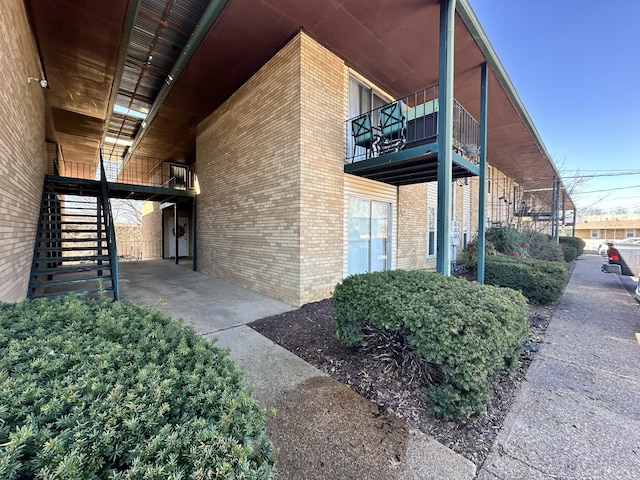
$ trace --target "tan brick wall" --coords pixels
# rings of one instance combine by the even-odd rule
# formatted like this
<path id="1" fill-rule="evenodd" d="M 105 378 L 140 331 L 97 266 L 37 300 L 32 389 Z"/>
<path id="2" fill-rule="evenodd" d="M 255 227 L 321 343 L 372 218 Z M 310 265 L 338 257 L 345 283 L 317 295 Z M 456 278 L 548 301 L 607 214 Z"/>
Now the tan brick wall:
<path id="1" fill-rule="evenodd" d="M 197 127 L 197 160 L 196 169 L 202 194 L 198 200 L 198 266 L 200 271 L 248 287 L 293 304 L 300 303 L 300 220 L 301 124 L 300 120 L 301 70 L 300 50 L 301 40 L 299 35 L 280 51 L 216 111 Z"/>
<path id="2" fill-rule="evenodd" d="M 160 259 L 162 256 L 162 214 L 159 202 L 144 202 L 142 208 L 142 257 L 144 260 L 153 259 Z"/>
<path id="3" fill-rule="evenodd" d="M 36 82 L 29 82 L 27 78 L 41 76 L 36 49 L 27 20 L 23 0 L 3 0 L 0 18 L 0 215 L 0 301 L 12 302 L 24 299 L 26 295 L 33 251 L 44 176 L 47 167 L 44 135 L 44 89 Z"/>
<path id="4" fill-rule="evenodd" d="M 427 183 L 400 186 L 398 197 L 398 232 L 397 241 L 398 245 L 397 268 L 410 270 L 431 268 L 431 262 L 426 259 L 427 247 Z"/>
<path id="5" fill-rule="evenodd" d="M 347 89 L 346 67 L 343 62 L 301 32 L 280 51 L 222 106 L 198 126 L 197 133 L 197 174 L 202 193 L 198 200 L 198 266 L 201 271 L 256 290 L 295 305 L 328 297 L 342 274 L 342 239 L 344 124 Z"/>
<path id="6" fill-rule="evenodd" d="M 305 303 L 329 297 L 335 286 L 342 278 L 343 260 L 344 151 L 345 127 L 345 115 L 348 93 L 348 73 L 342 61 L 303 33 L 301 37 L 301 160 L 300 233 L 300 292 L 299 303 Z"/>

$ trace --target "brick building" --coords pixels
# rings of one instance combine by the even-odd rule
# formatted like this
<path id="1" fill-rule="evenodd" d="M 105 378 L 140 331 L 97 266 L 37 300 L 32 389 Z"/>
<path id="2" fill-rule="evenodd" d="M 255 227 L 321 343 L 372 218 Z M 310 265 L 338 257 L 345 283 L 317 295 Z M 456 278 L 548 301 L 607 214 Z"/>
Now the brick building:
<path id="1" fill-rule="evenodd" d="M 622 240 L 626 238 L 636 237 L 640 237 L 640 214 L 613 214 L 607 214 L 582 216 L 576 224 L 575 231 L 577 236 L 585 241 L 588 249 L 596 250 L 603 242 L 607 241 Z"/>
<path id="2" fill-rule="evenodd" d="M 297 2 L 192 1 L 185 11 L 164 0 L 33 1 L 9 0 L 0 24 L 1 103 L 5 128 L 0 130 L 0 159 L 3 171 L 0 224 L 0 300 L 13 301 L 26 297 L 45 173 L 91 181 L 98 164 L 98 148 L 102 148 L 104 163 L 115 168 L 109 184 L 112 197 L 144 199 L 142 258 L 189 257 L 197 270 L 298 305 L 328 297 L 336 283 L 349 274 L 382 269 L 438 269 L 446 274 L 460 249 L 483 226 L 497 223 L 522 225 L 546 217 L 557 223 L 562 210 L 574 208 L 535 128 L 466 0 L 443 2 L 431 0 L 418 7 L 412 2 L 397 2 L 392 16 L 381 7 L 373 14 L 367 0 L 350 0 L 339 6 L 319 1 L 313 10 L 300 7 Z M 389 105 L 403 109 L 403 142 L 388 150 L 384 132 L 363 147 L 354 136 L 354 119 L 367 116 L 376 122 Z M 434 139 L 412 142 L 418 121 L 433 120 Z M 438 30 L 447 21 L 456 43 L 455 56 Z M 439 66 L 448 55 L 456 66 L 443 75 Z M 444 176 L 438 165 L 448 163 L 450 171 Z M 455 143 L 472 131 L 474 140 Z M 484 125 L 488 139 L 479 138 Z M 447 104 L 446 89 L 454 92 Z"/>

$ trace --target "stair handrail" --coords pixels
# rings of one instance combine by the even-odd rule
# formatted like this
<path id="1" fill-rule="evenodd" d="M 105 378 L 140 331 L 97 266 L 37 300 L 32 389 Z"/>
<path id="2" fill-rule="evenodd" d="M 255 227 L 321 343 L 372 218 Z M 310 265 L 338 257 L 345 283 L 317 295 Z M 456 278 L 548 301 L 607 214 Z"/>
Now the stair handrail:
<path id="1" fill-rule="evenodd" d="M 107 243 L 112 279 L 112 283 L 115 301 L 120 299 L 118 267 L 117 256 L 117 250 L 115 230 L 112 213 L 110 205 L 109 189 L 102 153 L 102 149 L 100 149 L 100 162 L 101 176 L 100 180 L 101 192 L 101 202 L 105 219 L 105 224 L 107 235 Z"/>

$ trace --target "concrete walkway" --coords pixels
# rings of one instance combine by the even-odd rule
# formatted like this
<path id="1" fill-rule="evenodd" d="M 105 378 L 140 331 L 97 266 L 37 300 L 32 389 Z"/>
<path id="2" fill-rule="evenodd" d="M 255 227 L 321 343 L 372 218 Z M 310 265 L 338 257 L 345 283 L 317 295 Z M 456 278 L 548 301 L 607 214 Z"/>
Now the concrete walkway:
<path id="1" fill-rule="evenodd" d="M 269 437 L 279 450 L 277 462 L 279 480 L 472 480 L 477 470 L 474 464 L 426 435 L 410 429 L 405 422 L 393 416 L 381 413 L 375 405 L 247 326 L 252 321 L 288 311 L 294 307 L 224 281 L 191 271 L 190 263 L 177 265 L 169 261 L 146 261 L 120 264 L 121 298 L 138 304 L 157 308 L 173 318 L 181 318 L 203 336 L 230 350 L 232 359 L 244 374 L 246 382 L 254 389 L 254 396 L 262 407 L 276 409 L 267 426 Z"/>
<path id="2" fill-rule="evenodd" d="M 530 368 L 525 381 L 494 445 L 478 476 L 479 480 L 560 479 L 569 480 L 640 479 L 640 307 L 622 283 L 629 281 L 612 274 L 600 273 L 601 256 L 593 254 L 583 254 L 548 328 L 545 340 Z"/>
<path id="3" fill-rule="evenodd" d="M 245 325 L 251 321 L 290 310 L 292 306 L 190 270 L 189 266 L 162 261 L 125 264 L 121 265 L 122 296 L 137 303 L 162 309 L 174 318 L 182 317 L 207 339 L 219 338 L 218 345 L 228 348 L 261 406 L 278 410 L 267 426 L 270 437 L 278 449 L 278 480 L 371 480 L 451 480 L 476 478 L 475 465 L 425 435 L 412 431 L 397 418 L 381 415 L 371 403 Z M 601 256 L 586 253 L 580 259 L 549 327 L 545 338 L 498 437 L 477 478 L 481 480 L 558 479 L 640 479 L 640 308 L 619 276 L 600 273 Z M 389 441 L 390 431 L 406 431 L 401 441 Z"/>

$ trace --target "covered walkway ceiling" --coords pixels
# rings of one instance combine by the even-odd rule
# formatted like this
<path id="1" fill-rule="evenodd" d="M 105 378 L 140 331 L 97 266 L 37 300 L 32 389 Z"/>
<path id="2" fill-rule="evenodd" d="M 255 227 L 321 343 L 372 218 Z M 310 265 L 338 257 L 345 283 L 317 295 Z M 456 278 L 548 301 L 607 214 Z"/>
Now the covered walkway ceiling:
<path id="1" fill-rule="evenodd" d="M 117 157 L 126 152 L 168 160 L 195 161 L 195 126 L 229 97 L 301 29 L 342 58 L 351 67 L 394 96 L 401 96 L 438 82 L 439 0 L 128 0 L 25 0 L 35 33 L 49 87 L 45 95 L 48 104 L 47 139 L 61 144 L 65 160 L 95 162 L 99 146 Z M 536 190 L 551 203 L 551 182 L 557 172 L 539 136 L 483 32 L 467 0 L 458 0 L 455 40 L 455 98 L 477 119 L 480 107 L 480 66 L 485 60 L 489 63 L 488 162 L 514 179 L 528 190 Z M 567 196 L 566 208 L 574 208 Z M 203 12 L 212 26 L 204 23 Z"/>

